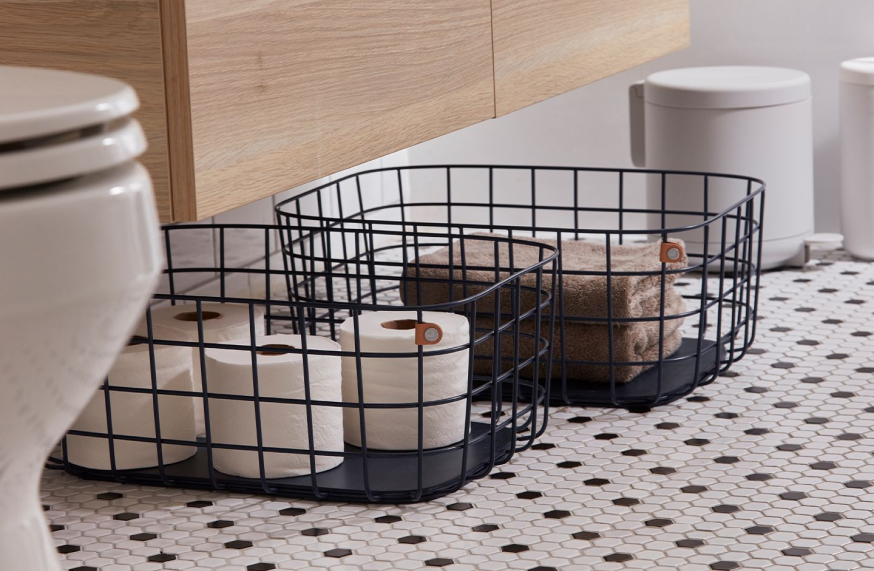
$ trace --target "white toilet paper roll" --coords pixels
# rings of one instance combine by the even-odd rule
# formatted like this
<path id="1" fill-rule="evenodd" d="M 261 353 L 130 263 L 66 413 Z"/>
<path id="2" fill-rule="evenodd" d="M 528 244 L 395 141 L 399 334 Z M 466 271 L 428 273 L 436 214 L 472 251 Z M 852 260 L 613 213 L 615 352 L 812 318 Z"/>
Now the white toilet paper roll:
<path id="1" fill-rule="evenodd" d="M 303 404 L 260 402 L 261 429 L 263 446 L 309 450 L 307 407 Z M 259 397 L 305 399 L 303 354 L 288 353 L 280 354 L 263 351 L 257 355 Z M 214 443 L 257 446 L 255 402 L 210 397 L 209 401 L 211 438 Z M 250 352 L 243 351 L 207 349 L 206 364 L 210 393 L 253 396 L 252 356 Z M 341 402 L 341 367 L 339 355 L 316 355 L 308 353 L 310 396 L 312 400 Z M 342 408 L 315 405 L 311 407 L 314 451 L 343 452 Z M 213 448 L 214 467 L 221 472 L 249 478 L 260 478 L 258 452 Z M 265 478 L 289 477 L 311 473 L 309 454 L 275 453 L 264 453 Z M 297 335 L 272 335 L 257 337 L 258 346 L 302 349 L 301 337 Z M 307 350 L 339 351 L 339 345 L 330 339 L 307 335 Z M 315 455 L 316 473 L 328 470 L 340 464 L 344 457 Z"/>
<path id="2" fill-rule="evenodd" d="M 222 343 L 242 339 L 241 344 L 250 345 L 249 305 L 236 304 L 201 303 L 204 343 Z M 155 338 L 172 341 L 198 342 L 198 325 L 196 304 L 184 304 L 152 310 L 152 319 L 153 327 L 160 327 L 161 335 L 155 334 Z M 194 391 L 202 392 L 202 382 L 199 347 L 191 349 L 192 374 Z M 205 435 L 203 399 L 196 397 L 193 406 L 198 436 Z M 254 308 L 256 335 L 263 335 L 265 331 L 264 318 L 265 312 L 263 306 L 256 306 Z M 148 335 L 147 323 L 144 316 L 133 335 L 144 337 Z"/>
<path id="3" fill-rule="evenodd" d="M 194 400 L 190 397 L 170 395 L 158 395 L 158 405 L 162 439 L 192 441 L 192 446 L 162 444 L 162 460 L 165 465 L 182 461 L 194 455 L 196 435 L 193 411 Z M 156 437 L 152 394 L 109 391 L 113 435 Z M 155 345 L 156 382 L 159 389 L 192 391 L 191 354 L 189 348 Z M 108 373 L 109 385 L 114 386 L 152 389 L 150 358 L 148 343 L 126 346 Z M 111 467 L 108 438 L 69 435 L 67 439 L 68 460 L 74 464 L 94 469 L 109 470 Z M 155 467 L 159 465 L 157 444 L 114 439 L 113 444 L 116 469 L 123 470 Z M 98 390 L 74 424 L 72 429 L 106 434 L 108 430 L 104 390 Z"/>
<path id="4" fill-rule="evenodd" d="M 423 395 L 426 402 L 467 394 L 468 386 L 469 348 L 444 355 L 428 356 L 432 351 L 460 346 L 469 343 L 469 324 L 465 317 L 451 313 L 423 312 L 423 320 L 441 326 L 444 336 L 438 344 L 424 346 L 423 371 Z M 361 357 L 361 367 L 364 403 L 418 403 L 418 358 L 375 358 Z M 372 312 L 359 315 L 360 347 L 361 352 L 388 353 L 418 353 L 418 347 L 415 342 L 416 311 L 401 312 Z M 367 448 L 390 450 L 414 450 L 418 448 L 418 408 L 379 409 L 369 408 L 364 411 Z M 423 417 L 423 448 L 435 448 L 456 443 L 463 439 L 467 400 L 460 400 L 447 404 L 425 407 Z M 355 357 L 343 357 L 343 401 L 359 403 L 358 380 Z M 359 408 L 344 408 L 344 432 L 346 441 L 356 446 L 362 446 Z M 349 318 L 340 326 L 340 345 L 344 351 L 356 351 L 353 319 Z"/>

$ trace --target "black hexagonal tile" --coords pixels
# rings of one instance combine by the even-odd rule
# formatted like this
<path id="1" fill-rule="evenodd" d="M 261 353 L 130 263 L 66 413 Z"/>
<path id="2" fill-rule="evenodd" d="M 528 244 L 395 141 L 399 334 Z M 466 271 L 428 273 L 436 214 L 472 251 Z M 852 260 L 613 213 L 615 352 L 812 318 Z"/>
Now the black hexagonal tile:
<path id="1" fill-rule="evenodd" d="M 738 462 L 741 460 L 737 457 L 733 456 L 722 456 L 715 459 L 714 458 L 714 462 L 718 464 L 733 464 Z"/>
<path id="2" fill-rule="evenodd" d="M 752 428 L 744 431 L 745 434 L 755 436 L 762 435 L 770 433 L 770 430 L 766 428 Z"/>
<path id="3" fill-rule="evenodd" d="M 874 543 L 874 533 L 862 533 L 855 535 L 851 536 L 851 541 L 859 543 Z"/>
<path id="4" fill-rule="evenodd" d="M 652 474 L 661 475 L 668 475 L 676 473 L 676 469 L 668 467 L 654 467 L 649 470 Z"/>
<path id="5" fill-rule="evenodd" d="M 782 401 L 772 405 L 776 408 L 786 409 L 790 409 L 794 408 L 798 406 L 798 403 L 794 402 L 786 401 Z"/>
<path id="6" fill-rule="evenodd" d="M 573 539 L 591 541 L 600 538 L 601 536 L 598 532 L 584 531 L 580 531 L 572 534 Z"/>
<path id="7" fill-rule="evenodd" d="M 661 528 L 669 526 L 675 523 L 671 519 L 663 518 L 655 518 L 653 519 L 647 520 L 644 522 L 645 526 L 650 527 L 654 527 Z"/>
<path id="8" fill-rule="evenodd" d="M 682 539 L 684 540 L 679 540 L 674 543 L 678 546 L 676 547 L 687 548 L 691 548 L 693 549 L 705 545 L 705 541 L 698 539 Z"/>
<path id="9" fill-rule="evenodd" d="M 511 553 L 520 553 L 528 551 L 530 549 L 527 545 L 517 544 L 509 544 L 501 547 L 502 552 Z"/>
<path id="10" fill-rule="evenodd" d="M 564 510 L 551 510 L 544 513 L 544 518 L 551 519 L 563 519 L 567 517 L 571 516 L 571 512 Z"/>
<path id="11" fill-rule="evenodd" d="M 542 492 L 532 491 L 527 491 L 516 494 L 517 498 L 526 500 L 530 500 L 539 498 L 543 496 Z"/>
<path id="12" fill-rule="evenodd" d="M 770 331 L 774 332 L 783 333 L 792 331 L 792 329 L 788 327 L 782 326 L 778 326 L 770 329 Z"/>
<path id="13" fill-rule="evenodd" d="M 712 507 L 711 510 L 717 513 L 730 514 L 740 511 L 740 507 L 735 505 L 721 504 Z"/>
<path id="14" fill-rule="evenodd" d="M 577 424 L 582 424 L 590 422 L 593 420 L 591 417 L 583 416 L 577 416 L 571 418 L 567 420 L 567 422 Z"/>
<path id="15" fill-rule="evenodd" d="M 234 522 L 227 520 L 215 520 L 217 521 L 209 522 L 207 525 L 208 528 L 218 529 L 222 529 L 233 526 Z"/>
<path id="16" fill-rule="evenodd" d="M 548 566 L 537 566 L 535 567 L 531 568 L 527 571 L 559 571 L 557 568 Z"/>
<path id="17" fill-rule="evenodd" d="M 813 517 L 818 521 L 827 522 L 832 522 L 842 520 L 843 516 L 839 513 L 835 512 L 823 512 Z"/>
<path id="18" fill-rule="evenodd" d="M 746 479 L 750 481 L 767 481 L 773 478 L 773 475 L 769 474 L 761 473 L 754 473 L 746 476 Z"/>
<path id="19" fill-rule="evenodd" d="M 431 567 L 444 567 L 453 564 L 453 560 L 446 558 L 433 558 L 425 561 L 425 565 Z"/>
<path id="20" fill-rule="evenodd" d="M 489 524 L 482 524 L 472 527 L 472 531 L 477 532 L 488 533 L 499 529 L 499 525 Z"/>
<path id="21" fill-rule="evenodd" d="M 276 569 L 276 565 L 272 563 L 261 562 L 253 564 L 246 566 L 247 571 L 271 571 Z"/>
<path id="22" fill-rule="evenodd" d="M 820 341 L 806 339 L 802 339 L 797 342 L 799 345 L 810 346 L 816 346 L 820 345 Z"/>
<path id="23" fill-rule="evenodd" d="M 548 450 L 555 448 L 556 448 L 556 445 L 552 443 L 539 443 L 532 446 L 532 449 L 541 451 Z"/>
<path id="24" fill-rule="evenodd" d="M 714 417 L 720 419 L 735 419 L 739 417 L 740 416 L 736 413 L 732 412 L 722 412 L 715 414 Z"/>
<path id="25" fill-rule="evenodd" d="M 851 333 L 852 336 L 859 337 L 867 337 L 872 335 L 872 333 L 868 331 L 856 331 Z"/>
<path id="26" fill-rule="evenodd" d="M 338 548 L 336 549 L 332 549 L 328 551 L 324 552 L 325 557 L 338 558 L 342 558 L 352 554 L 352 551 L 348 549 L 342 549 Z"/>
<path id="27" fill-rule="evenodd" d="M 425 537 L 417 535 L 408 535 L 398 539 L 398 543 L 415 545 L 427 541 Z"/>
<path id="28" fill-rule="evenodd" d="M 697 395 L 695 396 L 691 396 L 686 399 L 688 402 L 699 403 L 708 402 L 712 399 L 711 398 L 706 396 L 701 395 Z"/>
<path id="29" fill-rule="evenodd" d="M 633 555 L 626 553 L 621 553 L 617 552 L 604 556 L 603 559 L 608 562 L 626 562 L 634 559 Z"/>
<path id="30" fill-rule="evenodd" d="M 65 525 L 55 524 L 50 524 L 49 527 L 50 533 L 55 533 L 53 532 L 61 531 L 65 529 Z"/>
<path id="31" fill-rule="evenodd" d="M 804 420 L 804 422 L 808 424 L 819 425 L 827 424 L 829 421 L 829 419 L 824 417 L 811 417 Z"/>
<path id="32" fill-rule="evenodd" d="M 402 521 L 401 517 L 394 515 L 386 515 L 380 516 L 375 518 L 374 521 L 378 523 L 384 523 L 388 524 Z"/>
<path id="33" fill-rule="evenodd" d="M 779 497 L 784 500 L 797 501 L 804 499 L 808 497 L 806 493 L 797 491 L 790 491 L 788 492 L 780 493 Z"/>
<path id="34" fill-rule="evenodd" d="M 203 508 L 208 507 L 213 505 L 213 502 L 209 501 L 200 500 L 196 501 L 187 502 L 186 506 L 190 508 Z"/>
<path id="35" fill-rule="evenodd" d="M 863 434 L 853 433 L 844 433 L 837 436 L 835 440 L 847 441 L 851 441 L 860 440 L 864 438 Z"/>
<path id="36" fill-rule="evenodd" d="M 279 514 L 283 516 L 299 516 L 305 514 L 307 510 L 300 508 L 293 507 L 289 507 L 283 509 L 279 511 Z"/>
<path id="37" fill-rule="evenodd" d="M 461 502 L 457 502 L 447 506 L 447 510 L 454 511 L 465 511 L 473 508 L 473 505 L 471 503 Z"/>
<path id="38" fill-rule="evenodd" d="M 140 518 L 139 514 L 127 512 L 117 514 L 113 516 L 113 520 L 124 521 L 129 521 Z"/>
<path id="39" fill-rule="evenodd" d="M 872 486 L 872 482 L 867 480 L 853 480 L 845 483 L 844 485 L 849 488 L 860 489 L 865 489 Z"/>
<path id="40" fill-rule="evenodd" d="M 744 389 L 744 391 L 749 393 L 760 394 L 767 393 L 768 389 L 764 387 L 755 386 L 751 386 Z"/>
<path id="41" fill-rule="evenodd" d="M 176 560 L 177 556 L 174 554 L 164 553 L 160 553 L 148 557 L 148 561 L 151 562 L 163 563 Z"/>
<path id="42" fill-rule="evenodd" d="M 101 571 L 96 568 L 91 566 L 80 566 L 73 568 L 68 571 Z"/>
<path id="43" fill-rule="evenodd" d="M 794 557 L 804 557 L 813 553 L 811 549 L 807 548 L 797 547 L 791 547 L 782 550 L 782 552 L 785 556 Z"/>
<path id="44" fill-rule="evenodd" d="M 709 490 L 706 486 L 696 485 L 690 485 L 680 488 L 681 492 L 685 493 L 696 494 L 702 493 Z"/>
<path id="45" fill-rule="evenodd" d="M 591 478 L 583 482 L 586 486 L 590 486 L 595 487 L 610 484 L 609 480 L 601 478 Z"/>
<path id="46" fill-rule="evenodd" d="M 139 533 L 130 536 L 130 539 L 134 541 L 139 541 L 144 542 L 152 540 L 158 537 L 155 533 Z"/>
<path id="47" fill-rule="evenodd" d="M 791 369 L 795 367 L 795 364 L 790 362 L 778 362 L 771 365 L 773 368 L 784 369 Z"/>
<path id="48" fill-rule="evenodd" d="M 694 438 L 692 439 L 688 439 L 684 441 L 685 444 L 691 446 L 703 446 L 709 444 L 711 440 L 700 438 Z"/>
<path id="49" fill-rule="evenodd" d="M 329 529 L 322 528 L 312 527 L 314 528 L 309 528 L 301 531 L 301 534 L 305 536 L 315 537 L 325 535 L 330 533 Z"/>
<path id="50" fill-rule="evenodd" d="M 234 549 L 241 550 L 253 547 L 253 542 L 246 540 L 234 540 L 229 542 L 224 543 L 224 547 L 230 549 Z"/>
<path id="51" fill-rule="evenodd" d="M 745 528 L 746 534 L 757 535 L 765 535 L 774 532 L 775 528 L 771 526 L 758 525 Z"/>
<path id="52" fill-rule="evenodd" d="M 730 561 L 719 561 L 710 564 L 710 568 L 715 571 L 729 571 L 740 568 L 740 564 L 738 562 Z"/>
<path id="53" fill-rule="evenodd" d="M 672 430 L 680 427 L 679 423 L 671 422 L 661 422 L 663 423 L 655 424 L 655 428 L 663 430 Z"/>
<path id="54" fill-rule="evenodd" d="M 824 382 L 825 379 L 821 377 L 811 376 L 801 379 L 802 384 L 803 383 L 810 384 L 816 384 Z"/>
<path id="55" fill-rule="evenodd" d="M 117 499 L 124 498 L 123 494 L 119 493 L 111 492 L 96 494 L 96 499 L 103 500 L 111 501 Z"/>
<path id="56" fill-rule="evenodd" d="M 776 447 L 777 450 L 790 452 L 793 451 L 797 451 L 803 449 L 803 446 L 799 444 L 781 444 Z"/>
<path id="57" fill-rule="evenodd" d="M 58 553 L 64 554 L 68 554 L 77 552 L 81 551 L 81 546 L 75 545 L 71 545 L 62 545 L 57 547 Z"/>
<path id="58" fill-rule="evenodd" d="M 619 434 L 609 433 L 602 433 L 594 436 L 595 441 L 596 440 L 610 440 L 614 439 L 619 438 Z"/>
<path id="59" fill-rule="evenodd" d="M 647 454 L 647 450 L 637 449 L 629 449 L 620 453 L 624 456 L 631 457 L 638 457 Z"/>
<path id="60" fill-rule="evenodd" d="M 635 498 L 621 497 L 612 500 L 612 504 L 621 506 L 628 507 L 640 504 L 640 500 Z"/>
<path id="61" fill-rule="evenodd" d="M 850 357 L 850 355 L 845 353 L 834 353 L 829 355 L 828 356 L 827 354 L 826 359 L 833 360 L 842 360 L 846 359 Z"/>
<path id="62" fill-rule="evenodd" d="M 855 393 L 847 391 L 837 391 L 830 393 L 830 396 L 836 398 L 852 398 L 856 396 Z"/>
<path id="63" fill-rule="evenodd" d="M 582 466 L 581 462 L 575 461 L 564 461 L 556 464 L 557 467 L 562 468 L 569 469 L 576 468 Z"/>
<path id="64" fill-rule="evenodd" d="M 821 462 L 817 462 L 809 464 L 810 468 L 816 470 L 830 470 L 835 468 L 838 466 L 834 462 L 822 461 Z"/>

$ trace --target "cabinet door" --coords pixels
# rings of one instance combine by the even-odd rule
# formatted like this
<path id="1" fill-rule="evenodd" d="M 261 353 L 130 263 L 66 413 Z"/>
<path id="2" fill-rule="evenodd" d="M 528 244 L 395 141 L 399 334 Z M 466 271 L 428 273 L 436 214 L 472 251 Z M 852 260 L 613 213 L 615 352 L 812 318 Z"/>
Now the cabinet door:
<path id="1" fill-rule="evenodd" d="M 688 46 L 689 40 L 688 0 L 492 0 L 493 20 L 496 109 L 498 116 L 505 114 Z"/>
<path id="2" fill-rule="evenodd" d="M 169 129 L 190 126 L 191 145 L 179 145 L 180 154 L 190 148 L 190 156 L 171 156 L 172 166 L 188 172 L 174 179 L 174 206 L 177 219 L 201 219 L 494 116 L 490 0 L 186 0 L 177 20 L 184 19 L 190 118 L 185 117 L 186 94 L 168 100 Z"/>

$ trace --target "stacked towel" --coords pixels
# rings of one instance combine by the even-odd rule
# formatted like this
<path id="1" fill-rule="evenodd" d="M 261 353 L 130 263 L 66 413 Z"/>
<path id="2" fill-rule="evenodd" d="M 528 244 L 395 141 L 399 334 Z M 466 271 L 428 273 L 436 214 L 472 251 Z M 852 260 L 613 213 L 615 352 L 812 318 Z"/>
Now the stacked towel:
<path id="1" fill-rule="evenodd" d="M 610 381 L 609 330 L 605 322 L 591 320 L 608 317 L 608 291 L 606 275 L 576 275 L 572 272 L 606 272 L 606 248 L 604 244 L 579 241 L 563 241 L 562 260 L 565 326 L 565 339 L 561 338 L 560 323 L 556 318 L 553 351 L 553 377 L 561 377 L 560 359 L 563 347 L 567 366 L 565 373 L 569 380 Z M 660 243 L 611 246 L 611 292 L 614 319 L 658 318 L 661 295 Z M 627 363 L 613 367 L 615 382 L 627 382 L 654 365 L 645 363 L 659 360 L 660 322 L 656 321 L 635 321 L 613 324 L 613 363 Z M 419 257 L 419 283 L 407 282 L 402 293 L 406 304 L 415 305 L 421 294 L 421 304 L 449 302 L 449 247 Z M 494 241 L 465 238 L 466 296 L 481 292 L 495 282 Z M 685 311 L 684 299 L 672 288 L 678 274 L 668 274 L 665 279 L 665 320 L 663 329 L 662 356 L 669 356 L 680 347 L 682 318 L 671 318 Z M 513 248 L 513 268 L 526 268 L 541 259 L 540 248 L 516 243 Z M 491 294 L 477 302 L 477 329 L 490 329 L 494 325 L 495 295 Z M 524 312 L 534 307 L 538 298 L 535 290 L 536 274 L 523 275 L 520 308 Z M 520 357 L 533 356 L 534 319 L 530 316 L 520 326 Z M 503 357 L 502 371 L 512 366 L 513 344 L 512 329 L 502 334 L 501 347 Z M 452 280 L 462 281 L 460 244 L 456 243 L 453 249 Z M 506 323 L 512 314 L 509 288 L 504 288 L 501 295 L 502 322 Z M 498 264 L 503 268 L 509 268 L 509 249 L 507 243 L 500 243 Z M 488 375 L 492 370 L 492 359 L 476 359 L 475 372 Z M 477 356 L 492 356 L 492 339 L 477 346 Z M 465 288 L 458 282 L 452 288 L 456 301 L 465 298 Z M 680 260 L 666 265 L 668 270 L 682 269 L 688 265 L 685 255 Z M 548 338 L 549 328 L 547 311 L 543 316 L 541 335 Z M 551 276 L 543 273 L 542 289 L 551 290 Z M 555 246 L 557 241 L 527 238 L 525 240 Z M 410 264 L 406 276 L 416 277 L 416 267 Z M 510 273 L 503 270 L 500 275 L 503 280 Z M 652 275 L 639 275 L 644 272 L 656 272 Z"/>

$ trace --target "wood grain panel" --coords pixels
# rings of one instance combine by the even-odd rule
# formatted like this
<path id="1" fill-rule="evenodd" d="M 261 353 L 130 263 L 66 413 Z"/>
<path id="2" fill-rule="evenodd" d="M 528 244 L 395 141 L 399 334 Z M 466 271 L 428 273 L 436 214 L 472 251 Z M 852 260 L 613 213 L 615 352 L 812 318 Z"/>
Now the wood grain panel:
<path id="1" fill-rule="evenodd" d="M 217 0 L 186 0 L 186 12 L 196 196 L 196 218 L 201 219 L 494 116 L 494 93 L 489 0 Z"/>
<path id="2" fill-rule="evenodd" d="M 493 15 L 494 57 L 497 116 L 505 114 L 688 46 L 689 42 L 689 23 L 688 0 L 492 0 Z"/>
<path id="3" fill-rule="evenodd" d="M 29 0 L 23 1 L 5 0 L 0 3 L 0 64 L 45 67 L 92 73 L 118 78 L 132 85 L 137 91 L 142 105 L 135 115 L 141 123 L 147 135 L 149 147 L 141 161 L 148 169 L 153 179 L 158 211 L 163 221 L 170 221 L 172 217 L 170 195 L 168 153 L 160 21 L 157 0 L 91 0 L 87 1 Z"/>

